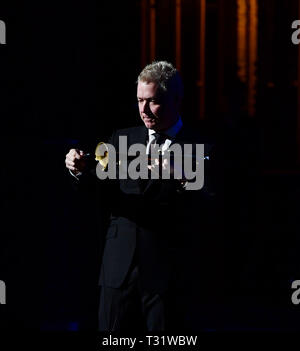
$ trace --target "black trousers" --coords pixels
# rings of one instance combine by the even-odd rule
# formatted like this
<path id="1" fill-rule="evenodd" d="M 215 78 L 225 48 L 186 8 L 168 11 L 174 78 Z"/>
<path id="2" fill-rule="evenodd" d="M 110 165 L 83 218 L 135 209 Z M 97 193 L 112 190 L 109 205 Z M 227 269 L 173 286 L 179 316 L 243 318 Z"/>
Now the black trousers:
<path id="1" fill-rule="evenodd" d="M 139 277 L 139 272 L 138 265 L 134 264 L 131 268 L 125 281 L 120 288 L 116 289 L 103 286 L 100 287 L 100 300 L 98 314 L 98 327 L 99 331 L 120 331 L 140 333 L 148 331 L 168 331 L 181 330 L 183 323 L 183 315 L 179 305 L 176 301 L 176 295 L 174 291 L 169 291 L 162 295 L 154 293 L 149 293 L 143 290 L 140 284 Z"/>

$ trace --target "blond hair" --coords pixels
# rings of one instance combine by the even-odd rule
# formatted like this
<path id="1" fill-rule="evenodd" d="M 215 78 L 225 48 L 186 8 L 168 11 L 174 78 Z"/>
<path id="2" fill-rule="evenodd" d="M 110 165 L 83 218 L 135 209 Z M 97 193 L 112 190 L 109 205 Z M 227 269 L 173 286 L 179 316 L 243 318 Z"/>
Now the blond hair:
<path id="1" fill-rule="evenodd" d="M 174 95 L 181 100 L 183 96 L 183 86 L 181 78 L 177 69 L 170 63 L 166 61 L 155 61 L 145 67 L 138 76 L 137 83 L 144 82 L 148 83 L 153 82 L 157 84 L 159 89 L 162 93 L 166 93 L 173 90 Z"/>

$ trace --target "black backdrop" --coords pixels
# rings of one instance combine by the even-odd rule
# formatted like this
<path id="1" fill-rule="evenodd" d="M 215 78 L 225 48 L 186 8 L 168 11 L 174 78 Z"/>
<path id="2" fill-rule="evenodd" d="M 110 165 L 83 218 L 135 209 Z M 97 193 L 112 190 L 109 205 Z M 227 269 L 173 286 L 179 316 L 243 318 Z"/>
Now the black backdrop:
<path id="1" fill-rule="evenodd" d="M 27 328 L 66 329 L 75 328 L 78 323 L 85 324 L 85 317 L 91 315 L 89 308 L 95 288 L 91 283 L 96 264 L 90 262 L 97 251 L 91 233 L 95 232 L 88 224 L 92 217 L 93 205 L 89 203 L 82 205 L 71 190 L 67 173 L 64 167 L 65 154 L 72 147 L 81 147 L 92 152 L 97 142 L 107 139 L 114 127 L 135 124 L 136 118 L 135 80 L 139 69 L 137 17 L 129 3 L 120 3 L 116 12 L 116 4 L 92 1 L 84 3 L 71 1 L 63 2 L 55 1 L 43 3 L 32 1 L 27 3 L 17 2 L 1 3 L 1 18 L 5 21 L 7 29 L 7 45 L 0 45 L 1 87 L 1 146 L 5 154 L 1 170 L 2 196 L 1 255 L 0 264 L 1 280 L 5 281 L 7 288 L 7 305 L 1 307 L 1 320 L 4 326 Z"/>
<path id="2" fill-rule="evenodd" d="M 7 27 L 7 45 L 0 45 L 1 153 L 1 198 L 2 206 L 0 262 L 0 279 L 5 281 L 7 286 L 7 306 L 1 306 L 1 322 L 4 327 L 63 330 L 91 328 L 94 316 L 94 276 L 97 259 L 96 255 L 97 235 L 94 226 L 95 215 L 93 202 L 77 198 L 71 190 L 67 173 L 64 167 L 64 156 L 70 147 L 79 146 L 91 151 L 98 141 L 107 139 L 113 129 L 139 124 L 135 98 L 135 81 L 140 68 L 140 48 L 139 15 L 136 1 L 119 2 L 69 1 L 60 2 L 56 0 L 49 2 L 32 1 L 24 3 L 12 1 L 7 4 L 1 2 L 0 19 L 5 20 Z M 299 185 L 297 174 L 267 176 L 262 171 L 262 148 L 264 136 L 256 121 L 244 119 L 242 123 L 219 123 L 212 126 L 212 133 L 223 132 L 234 147 L 230 149 L 230 161 L 227 165 L 223 237 L 225 276 L 212 278 L 220 290 L 213 293 L 214 299 L 204 304 L 198 297 L 199 291 L 195 291 L 190 307 L 190 324 L 203 329 L 276 329 L 295 328 L 299 312 L 290 302 L 291 282 L 299 277 L 298 199 Z"/>

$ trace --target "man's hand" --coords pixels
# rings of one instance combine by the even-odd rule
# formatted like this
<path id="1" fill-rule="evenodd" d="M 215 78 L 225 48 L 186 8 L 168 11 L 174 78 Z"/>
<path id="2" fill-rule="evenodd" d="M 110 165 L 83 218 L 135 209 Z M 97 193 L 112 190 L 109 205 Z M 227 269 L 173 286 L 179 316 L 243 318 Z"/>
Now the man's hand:
<path id="1" fill-rule="evenodd" d="M 66 154 L 65 163 L 67 168 L 75 175 L 79 174 L 79 173 L 83 172 L 86 167 L 86 163 L 84 159 L 84 155 L 85 155 L 83 151 L 78 149 L 71 149 L 67 155 Z"/>

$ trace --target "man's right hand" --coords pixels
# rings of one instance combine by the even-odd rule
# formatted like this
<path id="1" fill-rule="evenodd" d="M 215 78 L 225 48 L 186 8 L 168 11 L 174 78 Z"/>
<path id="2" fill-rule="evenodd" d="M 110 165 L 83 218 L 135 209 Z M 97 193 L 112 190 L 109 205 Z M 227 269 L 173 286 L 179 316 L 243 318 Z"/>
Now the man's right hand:
<path id="1" fill-rule="evenodd" d="M 77 149 L 70 149 L 70 150 L 66 156 L 65 161 L 66 167 L 75 175 L 77 175 L 85 170 L 86 166 L 86 161 L 85 163 L 84 157 L 85 153 L 81 150 Z"/>

